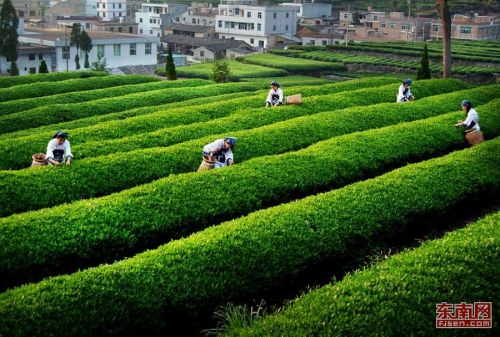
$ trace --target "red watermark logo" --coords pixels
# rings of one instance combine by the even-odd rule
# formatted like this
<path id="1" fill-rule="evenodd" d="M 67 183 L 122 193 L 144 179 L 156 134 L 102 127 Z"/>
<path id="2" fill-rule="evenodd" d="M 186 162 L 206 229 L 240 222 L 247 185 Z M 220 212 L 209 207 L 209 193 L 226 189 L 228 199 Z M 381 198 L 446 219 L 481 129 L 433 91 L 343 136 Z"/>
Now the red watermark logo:
<path id="1" fill-rule="evenodd" d="M 436 304 L 436 328 L 492 328 L 492 302 L 474 302 L 474 304 L 463 302 L 459 304 L 454 304 L 443 302 Z"/>

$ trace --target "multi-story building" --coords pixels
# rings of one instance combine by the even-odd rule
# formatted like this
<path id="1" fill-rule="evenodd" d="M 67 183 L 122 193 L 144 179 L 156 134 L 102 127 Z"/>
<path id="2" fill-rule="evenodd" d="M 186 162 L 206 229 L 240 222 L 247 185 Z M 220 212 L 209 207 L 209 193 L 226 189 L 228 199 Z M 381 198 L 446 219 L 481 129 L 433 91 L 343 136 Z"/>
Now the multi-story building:
<path id="1" fill-rule="evenodd" d="M 408 17 L 402 12 L 377 12 L 368 7 L 368 11 L 341 11 L 340 16 L 339 27 L 343 29 L 345 34 L 348 29 L 349 40 L 403 40 L 407 41 L 424 40 L 428 37 L 429 32 L 428 28 L 430 19 L 422 17 Z"/>
<path id="2" fill-rule="evenodd" d="M 97 0 L 96 4 L 97 10 L 97 14 L 103 21 L 107 21 L 118 20 L 123 17 L 124 18 L 126 17 L 127 9 L 127 0 Z"/>
<path id="3" fill-rule="evenodd" d="M 302 23 L 302 20 L 307 19 L 320 18 L 324 18 L 331 17 L 332 13 L 332 3 L 325 3 L 305 2 L 301 3 L 294 3 L 296 2 L 288 3 L 283 3 L 280 5 L 291 7 L 297 9 L 297 17 Z"/>
<path id="4" fill-rule="evenodd" d="M 187 11 L 181 14 L 179 23 L 190 25 L 213 26 L 215 21 L 215 17 L 218 13 L 218 8 L 206 3 L 194 3 L 189 7 L 188 7 Z"/>
<path id="5" fill-rule="evenodd" d="M 42 10 L 41 2 L 38 0 L 12 0 L 12 4 L 19 18 L 24 18 L 25 20 L 36 19 L 41 19 L 43 15 Z"/>
<path id="6" fill-rule="evenodd" d="M 455 14 L 452 19 L 451 30 L 451 38 L 456 39 L 481 40 L 496 40 L 500 39 L 500 20 L 492 16 L 477 16 L 471 17 Z M 431 24 L 430 35 L 431 39 L 438 39 L 442 38 L 443 32 L 442 24 L 438 20 L 434 20 Z"/>
<path id="7" fill-rule="evenodd" d="M 172 24 L 173 21 L 179 21 L 181 14 L 187 10 L 187 6 L 178 4 L 159 4 L 143 3 L 140 11 L 135 14 L 135 21 L 138 25 L 139 35 L 160 37 L 163 36 L 163 32 L 164 28 Z"/>
<path id="8" fill-rule="evenodd" d="M 260 6 L 254 5 L 255 1 L 247 2 L 247 4 L 226 1 L 227 4 L 219 4 L 219 13 L 216 17 L 216 33 L 218 33 L 220 38 L 229 39 L 241 40 L 246 42 L 255 48 L 264 49 L 278 45 L 283 38 L 291 38 L 295 35 L 297 27 L 297 9 L 285 6 Z"/>
<path id="9" fill-rule="evenodd" d="M 88 30 L 87 32 L 92 40 L 93 47 L 89 54 L 89 62 L 91 63 L 97 60 L 99 54 L 105 58 L 108 69 L 115 69 L 122 66 L 153 65 L 157 64 L 157 45 L 160 39 L 156 37 L 145 37 L 136 35 L 115 33 L 100 31 Z M 71 46 L 69 41 L 70 29 L 26 29 L 25 33 L 19 35 L 19 42 L 43 49 L 43 58 L 51 61 L 46 63 L 51 71 L 67 71 L 76 70 L 75 56 L 77 52 L 76 46 Z M 85 56 L 84 51 L 79 51 L 80 64 L 82 68 Z M 35 65 L 34 64 L 29 67 L 25 66 L 31 73 Z M 28 54 L 35 54 L 35 60 L 39 63 L 36 57 L 39 53 L 31 52 Z M 18 67 L 22 70 L 23 68 L 18 61 Z M 45 53 L 47 47 L 52 51 Z"/>

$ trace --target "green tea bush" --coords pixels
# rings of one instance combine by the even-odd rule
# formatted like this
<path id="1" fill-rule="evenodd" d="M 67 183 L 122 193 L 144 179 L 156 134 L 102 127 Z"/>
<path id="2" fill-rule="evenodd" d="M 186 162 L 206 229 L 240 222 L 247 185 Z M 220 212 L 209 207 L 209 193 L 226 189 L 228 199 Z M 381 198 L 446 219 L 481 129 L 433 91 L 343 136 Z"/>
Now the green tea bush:
<path id="1" fill-rule="evenodd" d="M 159 81 L 158 79 L 151 76 L 137 75 L 129 75 L 125 76 L 121 75 L 110 75 L 112 76 L 97 77 L 93 77 L 82 79 L 72 79 L 56 82 L 38 82 L 0 89 L 0 102 L 45 96 L 77 91 L 92 90 L 130 84 L 135 84 Z"/>
<path id="2" fill-rule="evenodd" d="M 228 222 L 122 261 L 16 288 L 0 294 L 0 334 L 11 337 L 63 335 L 67 336 L 132 335 L 145 331 L 158 334 L 182 328 L 180 317 L 194 317 L 202 311 L 241 297 L 254 298 L 267 289 L 278 286 L 281 281 L 290 279 L 303 271 L 305 267 L 327 258 L 341 257 L 358 250 L 360 245 L 368 247 L 376 244 L 375 236 L 383 240 L 383 234 L 393 232 L 410 218 L 428 215 L 445 210 L 478 194 L 500 188 L 500 138 L 466 150 L 396 170 L 377 178 L 350 185 L 345 188 L 254 213 L 246 217 Z M 265 185 L 256 184 L 252 178 L 259 170 L 244 172 L 241 166 L 196 175 L 200 178 L 211 179 L 209 185 L 222 182 L 231 183 L 233 175 L 245 174 L 256 191 Z M 216 200 L 203 199 L 211 206 L 240 202 L 247 203 L 252 199 L 233 199 L 244 189 L 236 183 L 227 195 L 219 193 Z M 306 156 L 285 167 L 290 175 L 294 175 L 296 166 L 313 163 L 313 159 Z M 424 131 L 411 145 L 433 138 L 432 144 L 440 138 L 438 133 Z M 381 140 L 381 144 L 390 151 L 404 148 L 397 138 L 388 142 Z M 155 211 L 170 203 L 157 191 L 159 203 L 149 210 Z M 348 156 L 341 159 L 344 172 L 348 171 Z M 86 237 L 95 230 L 82 224 Z M 100 234 L 103 239 L 112 234 L 118 227 Z M 187 208 L 195 209 L 203 208 L 196 204 L 183 204 Z M 462 183 L 470 172 L 475 172 L 474 178 Z M 175 197 L 183 195 L 183 188 L 176 190 Z M 58 237 L 52 246 L 66 242 Z M 63 227 L 61 234 L 72 233 L 68 228 Z M 460 255 L 460 265 L 469 261 Z M 62 212 L 63 218 L 70 218 L 71 214 Z M 280 183 L 270 174 L 269 178 L 273 182 Z M 448 270 L 454 266 L 445 260 Z M 314 176 L 308 173 L 298 179 Z M 192 179 L 196 174 L 190 174 L 185 178 Z M 323 171 L 328 172 L 331 167 L 323 167 Z M 105 217 L 105 213 L 91 216 Z"/>
<path id="3" fill-rule="evenodd" d="M 28 114 L 32 112 L 27 110 L 33 109 L 39 107 L 45 107 L 45 109 L 57 109 L 60 104 L 86 102 L 106 98 L 129 95 L 133 93 L 148 92 L 148 91 L 171 88 L 184 88 L 204 86 L 212 83 L 205 80 L 182 80 L 173 82 L 165 81 L 158 81 L 151 83 L 134 84 L 134 78 L 129 85 L 126 77 L 119 75 L 122 79 L 118 82 L 117 86 L 101 89 L 82 91 L 75 91 L 67 93 L 57 94 L 41 97 L 22 99 L 0 103 L 0 109 L 3 115 L 24 111 Z M 46 82 L 52 84 L 58 84 L 62 82 Z M 111 76 L 101 78 L 106 80 Z"/>
<path id="4" fill-rule="evenodd" d="M 417 330 L 420 335 L 432 336 L 438 334 L 436 327 L 436 305 L 443 302 L 454 304 L 462 303 L 487 302 L 498 303 L 500 291 L 498 282 L 492 282 L 492 276 L 498 273 L 499 265 L 497 257 L 500 253 L 500 212 L 496 212 L 462 229 L 448 234 L 442 239 L 426 242 L 419 248 L 398 254 L 379 264 L 344 278 L 341 282 L 315 290 L 297 299 L 285 310 L 273 315 L 266 317 L 247 329 L 231 329 L 223 336 L 323 336 L 333 337 L 366 335 L 367 330 L 374 335 L 386 335 L 391 331 L 397 331 L 398 335 L 413 335 Z M 463 335 L 478 336 L 478 329 L 464 329 Z M 490 329 L 484 329 L 487 335 Z"/>
<path id="5" fill-rule="evenodd" d="M 86 260 L 109 261 L 119 257 L 133 247 L 149 241 L 156 237 L 162 237 L 166 240 L 176 238 L 225 219 L 230 219 L 267 206 L 289 201 L 295 198 L 340 186 L 381 173 L 389 169 L 463 146 L 463 133 L 452 126 L 461 113 L 452 113 L 441 117 L 348 135 L 317 144 L 302 151 L 271 157 L 257 158 L 229 169 L 172 176 L 158 181 L 100 199 L 85 200 L 49 209 L 16 215 L 0 220 L 0 250 L 0 274 L 5 281 L 18 275 L 20 279 L 35 276 L 39 269 L 57 271 L 73 256 L 77 256 L 73 264 L 79 265 Z M 500 135 L 499 110 L 500 99 L 484 107 L 483 125 L 489 136 Z M 308 123 L 306 118 L 301 118 L 300 126 L 284 125 L 279 132 L 283 141 L 299 131 L 303 135 L 309 133 L 326 120 L 321 119 Z M 280 146 L 275 139 L 277 134 L 268 128 L 260 136 L 260 141 L 244 145 L 260 153 L 266 153 L 262 149 Z M 327 134 L 328 130 L 315 130 L 319 133 Z M 217 184 L 217 188 L 199 188 Z M 65 221 L 57 222 L 62 214 Z M 187 158 L 177 150 L 176 155 Z M 96 247 L 105 246 L 105 250 Z"/>
<path id="6" fill-rule="evenodd" d="M 290 72 L 296 72 L 305 73 L 313 71 L 314 72 L 323 72 L 346 71 L 346 67 L 340 63 L 336 63 L 317 61 L 308 61 L 287 57 L 270 54 L 256 54 L 245 57 L 244 60 L 247 63 L 262 65 L 277 68 L 284 69 Z"/>
<path id="7" fill-rule="evenodd" d="M 6 133 L 29 128 L 82 118 L 102 114 L 126 110 L 137 107 L 150 106 L 185 100 L 191 98 L 205 96 L 209 94 L 213 95 L 250 90 L 252 89 L 256 90 L 262 87 L 258 85 L 249 83 L 229 83 L 225 84 L 213 84 L 187 90 L 184 88 L 174 88 L 162 89 L 110 98 L 106 98 L 93 101 L 70 104 L 61 104 L 50 106 L 43 106 L 28 111 L 24 111 L 3 116 L 0 116 L 0 133 Z"/>
<path id="8" fill-rule="evenodd" d="M 142 116 L 104 123 L 98 125 L 75 129 L 64 129 L 70 132 L 70 139 L 73 146 L 86 142 L 94 141 L 98 142 L 135 135 L 181 124 L 188 124 L 206 121 L 214 118 L 223 117 L 240 109 L 255 108 L 264 105 L 264 101 L 267 94 L 267 90 L 250 95 L 248 92 L 245 97 L 237 99 L 225 99 L 221 97 L 213 103 L 200 104 L 195 107 L 176 108 L 168 105 L 168 109 L 162 110 Z M 0 162 L 0 168 L 5 169 L 22 168 L 27 166 L 33 153 L 44 151 L 48 140 L 58 128 L 53 128 L 46 131 L 39 128 L 31 136 L 21 137 L 19 133 L 0 140 L 0 155 L 4 155 L 4 160 Z M 305 95 L 322 95 L 376 86 L 389 83 L 396 83 L 394 78 L 369 78 L 361 80 L 309 87 L 294 87 L 294 93 L 301 92 Z M 150 144 L 141 140 L 137 145 Z M 102 148 L 101 152 L 105 154 L 106 149 Z M 454 82 L 458 88 L 460 82 Z M 155 146 L 154 141 L 148 147 Z M 260 84 L 254 84 L 257 88 Z M 12 142 L 14 136 L 16 141 Z M 135 146 L 133 140 L 131 145 Z M 163 146 L 165 144 L 155 143 Z"/>
<path id="9" fill-rule="evenodd" d="M 84 71 L 86 72 L 63 72 L 44 74 L 35 74 L 22 76 L 10 77 L 0 77 L 0 88 L 5 88 L 18 85 L 41 82 L 53 82 L 67 80 L 67 79 L 84 78 L 101 76 L 105 76 L 109 75 L 105 72 Z"/>

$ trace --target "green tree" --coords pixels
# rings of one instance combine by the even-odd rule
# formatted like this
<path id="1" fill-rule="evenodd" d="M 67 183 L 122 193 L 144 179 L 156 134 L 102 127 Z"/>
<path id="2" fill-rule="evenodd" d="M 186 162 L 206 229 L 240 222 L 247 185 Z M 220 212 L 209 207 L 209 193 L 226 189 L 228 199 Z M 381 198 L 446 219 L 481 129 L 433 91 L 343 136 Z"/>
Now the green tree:
<path id="1" fill-rule="evenodd" d="M 90 66 L 88 57 L 88 53 L 90 52 L 93 47 L 92 45 L 92 41 L 90 37 L 87 33 L 86 31 L 82 31 L 81 36 L 80 44 L 80 48 L 85 52 L 85 55 L 84 68 L 88 69 Z"/>
<path id="2" fill-rule="evenodd" d="M 0 55 L 5 56 L 7 60 L 11 61 L 10 73 L 13 77 L 19 74 L 16 61 L 18 56 L 17 52 L 18 42 L 18 35 L 17 31 L 19 22 L 16 12 L 12 4 L 11 0 L 4 0 L 0 13 Z"/>
<path id="3" fill-rule="evenodd" d="M 40 65 L 39 67 L 39 71 L 37 72 L 42 73 L 49 73 L 47 65 L 45 61 L 46 60 L 42 60 Z"/>
<path id="4" fill-rule="evenodd" d="M 72 28 L 70 36 L 70 43 L 72 46 L 75 45 L 77 49 L 77 51 L 75 57 L 76 69 L 80 69 L 79 56 L 79 51 L 81 43 L 82 33 L 80 24 L 74 23 L 72 27 Z"/>
<path id="5" fill-rule="evenodd" d="M 105 71 L 105 68 L 107 64 L 105 57 L 103 57 L 103 52 L 98 52 L 96 61 L 92 63 L 92 65 L 91 69 L 95 71 Z"/>
<path id="6" fill-rule="evenodd" d="M 169 44 L 168 51 L 165 69 L 167 78 L 170 80 L 175 80 L 177 79 L 176 74 L 175 64 L 174 64 L 171 47 Z"/>
<path id="7" fill-rule="evenodd" d="M 230 70 L 229 65 L 225 60 L 221 59 L 216 59 L 213 66 L 213 70 L 212 79 L 217 83 L 221 83 L 229 81 L 230 75 Z"/>
<path id="8" fill-rule="evenodd" d="M 418 70 L 416 78 L 417 80 L 424 79 L 430 79 L 431 77 L 431 73 L 429 65 L 429 61 L 428 50 L 427 44 L 424 44 L 424 49 L 421 56 L 421 64 Z"/>

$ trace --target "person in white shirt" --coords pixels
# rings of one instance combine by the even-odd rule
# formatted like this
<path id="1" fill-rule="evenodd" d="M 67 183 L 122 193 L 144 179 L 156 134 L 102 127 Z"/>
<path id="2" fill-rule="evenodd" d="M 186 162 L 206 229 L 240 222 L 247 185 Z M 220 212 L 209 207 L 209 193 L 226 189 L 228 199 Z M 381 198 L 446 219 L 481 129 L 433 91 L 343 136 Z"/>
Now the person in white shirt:
<path id="1" fill-rule="evenodd" d="M 236 143 L 237 138 L 233 137 L 227 137 L 223 139 L 218 139 L 213 142 L 208 144 L 203 147 L 203 160 L 198 170 L 199 171 L 204 171 L 209 170 L 215 168 L 220 168 L 234 164 L 234 157 L 232 151 Z"/>
<path id="2" fill-rule="evenodd" d="M 266 99 L 266 107 L 270 106 L 275 107 L 283 104 L 283 93 L 278 82 L 272 80 L 271 84 L 271 88 Z"/>
<path id="3" fill-rule="evenodd" d="M 411 92 L 411 88 L 412 80 L 410 79 L 405 79 L 399 88 L 397 98 L 397 102 L 406 102 L 414 100 L 414 97 Z"/>
<path id="4" fill-rule="evenodd" d="M 465 126 L 466 128 L 466 134 L 467 132 L 476 131 L 480 131 L 479 121 L 479 117 L 477 112 L 476 111 L 472 106 L 472 102 L 468 100 L 464 100 L 461 102 L 461 106 L 463 110 L 466 114 L 466 119 L 465 121 L 459 120 L 455 125 L 456 127 Z"/>
<path id="5" fill-rule="evenodd" d="M 48 165 L 61 165 L 65 163 L 66 165 L 70 165 L 73 157 L 71 150 L 69 141 L 67 140 L 68 136 L 67 132 L 58 131 L 49 142 L 47 147 L 46 156 Z"/>

